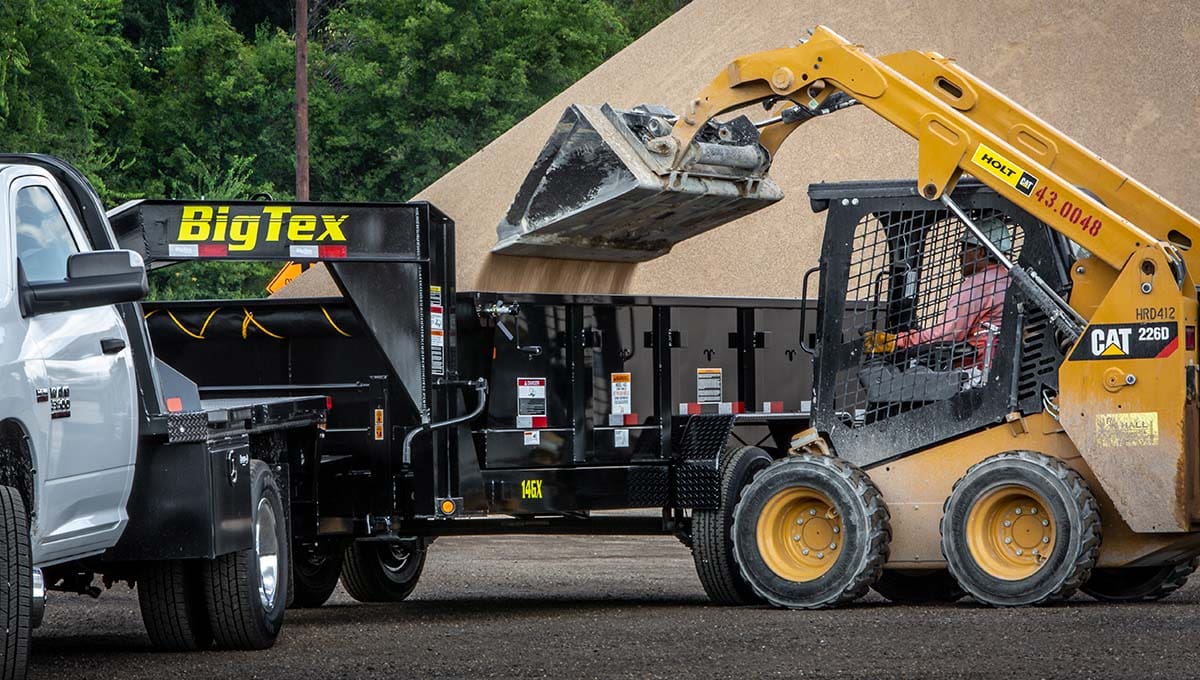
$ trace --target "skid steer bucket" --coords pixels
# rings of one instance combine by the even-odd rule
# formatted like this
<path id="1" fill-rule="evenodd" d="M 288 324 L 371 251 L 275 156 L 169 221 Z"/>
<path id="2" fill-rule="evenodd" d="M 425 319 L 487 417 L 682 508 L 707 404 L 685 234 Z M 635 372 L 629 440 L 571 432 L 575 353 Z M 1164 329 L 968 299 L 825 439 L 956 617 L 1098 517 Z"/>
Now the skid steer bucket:
<path id="1" fill-rule="evenodd" d="M 666 254 L 673 245 L 781 200 L 783 192 L 766 175 L 771 157 L 758 142 L 757 128 L 744 116 L 728 123 L 711 123 L 697 136 L 678 168 L 672 168 L 677 148 L 670 133 L 676 117 L 667 108 L 643 105 L 627 112 L 602 106 L 573 105 L 565 112 L 497 229 L 499 240 L 493 252 L 510 255 L 627 262 L 646 261 Z"/>

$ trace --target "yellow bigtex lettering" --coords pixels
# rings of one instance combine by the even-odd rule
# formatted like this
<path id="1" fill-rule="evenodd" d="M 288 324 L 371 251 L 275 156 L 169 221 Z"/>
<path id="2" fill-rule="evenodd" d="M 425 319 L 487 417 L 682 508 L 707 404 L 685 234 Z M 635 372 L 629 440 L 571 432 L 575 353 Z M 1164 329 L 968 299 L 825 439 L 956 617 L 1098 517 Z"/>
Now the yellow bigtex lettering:
<path id="1" fill-rule="evenodd" d="M 542 480 L 530 479 L 521 481 L 522 499 L 542 499 Z"/>
<path id="2" fill-rule="evenodd" d="M 262 206 L 260 212 L 249 214 L 229 214 L 239 207 L 202 205 L 186 205 L 182 207 L 177 241 L 201 241 L 229 243 L 229 251 L 252 251 L 261 243 L 275 243 L 285 240 L 294 243 L 321 241 L 343 243 L 347 241 L 343 227 L 349 215 L 301 213 L 288 206 Z M 262 228 L 265 224 L 265 235 Z"/>

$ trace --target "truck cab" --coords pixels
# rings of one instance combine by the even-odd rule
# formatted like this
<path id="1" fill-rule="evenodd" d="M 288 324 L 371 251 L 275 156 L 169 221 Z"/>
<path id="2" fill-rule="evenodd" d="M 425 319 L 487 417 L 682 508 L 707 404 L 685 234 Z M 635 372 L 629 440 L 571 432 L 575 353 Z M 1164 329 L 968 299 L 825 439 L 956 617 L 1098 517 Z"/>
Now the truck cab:
<path id="1" fill-rule="evenodd" d="M 143 255 L 120 247 L 94 189 L 78 171 L 56 158 L 37 155 L 0 155 L 0 234 L 6 255 L 0 265 L 0 367 L 0 568 L 2 579 L 17 586 L 0 593 L 0 611 L 5 617 L 3 679 L 26 676 L 30 630 L 40 624 L 48 589 L 98 596 L 97 575 L 107 587 L 120 580 L 137 585 L 144 622 L 153 645 L 163 650 L 270 647 L 279 631 L 288 597 L 292 491 L 304 492 L 305 462 L 315 460 L 328 406 L 323 395 L 277 395 L 201 400 L 196 384 L 155 356 L 139 301 L 148 291 Z"/>

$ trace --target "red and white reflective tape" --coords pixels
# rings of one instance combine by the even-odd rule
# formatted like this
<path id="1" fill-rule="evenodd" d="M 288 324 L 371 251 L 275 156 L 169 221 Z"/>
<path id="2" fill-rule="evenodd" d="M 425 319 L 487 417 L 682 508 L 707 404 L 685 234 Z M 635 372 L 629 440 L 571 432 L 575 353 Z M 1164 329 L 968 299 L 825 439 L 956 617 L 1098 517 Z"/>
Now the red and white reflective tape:
<path id="1" fill-rule="evenodd" d="M 516 427 L 524 429 L 529 429 L 544 428 L 548 427 L 548 421 L 547 416 L 526 416 L 518 415 L 516 418 Z"/>
<path id="2" fill-rule="evenodd" d="M 633 413 L 629 414 L 610 414 L 608 417 L 608 425 L 616 427 L 627 426 L 635 426 L 641 423 L 637 414 Z"/>
<path id="3" fill-rule="evenodd" d="M 293 245 L 289 245 L 289 257 L 294 260 L 299 259 L 341 259 L 348 257 L 348 250 L 346 245 Z"/>
<path id="4" fill-rule="evenodd" d="M 678 415 L 724 414 L 740 414 L 745 412 L 745 407 L 743 402 L 731 402 L 709 403 L 704 404 L 693 402 L 679 403 L 679 408 Z"/>
<path id="5" fill-rule="evenodd" d="M 780 413 L 784 412 L 784 402 L 780 401 L 764 401 L 762 404 L 762 408 L 761 412 L 766 413 Z"/>

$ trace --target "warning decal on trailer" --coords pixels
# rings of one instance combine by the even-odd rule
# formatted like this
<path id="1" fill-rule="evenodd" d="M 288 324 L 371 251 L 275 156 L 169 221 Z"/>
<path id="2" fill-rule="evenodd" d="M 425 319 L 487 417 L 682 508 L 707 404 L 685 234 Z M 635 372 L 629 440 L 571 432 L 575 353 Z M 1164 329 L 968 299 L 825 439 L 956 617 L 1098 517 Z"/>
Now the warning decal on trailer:
<path id="1" fill-rule="evenodd" d="M 611 414 L 616 415 L 631 414 L 631 373 L 611 373 Z"/>
<path id="2" fill-rule="evenodd" d="M 546 404 L 546 378 L 517 378 L 517 416 L 543 416 L 547 415 Z"/>
<path id="3" fill-rule="evenodd" d="M 445 369 L 444 324 L 444 311 L 442 297 L 442 288 L 438 286 L 430 286 L 430 317 L 431 339 L 431 374 L 436 375 L 444 375 Z"/>
<path id="4" fill-rule="evenodd" d="M 696 372 L 697 382 L 697 403 L 704 404 L 721 403 L 723 395 L 722 368 L 698 368 Z"/>

